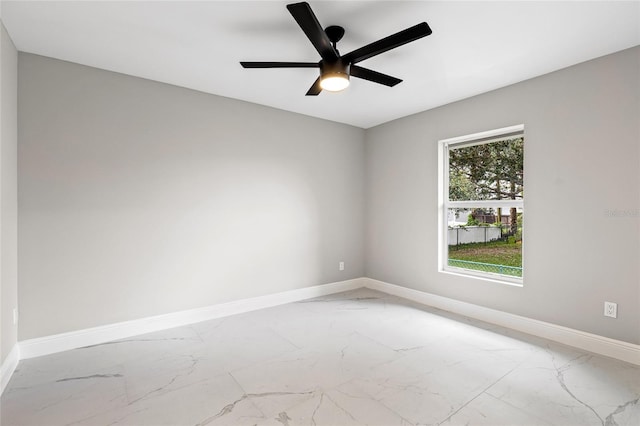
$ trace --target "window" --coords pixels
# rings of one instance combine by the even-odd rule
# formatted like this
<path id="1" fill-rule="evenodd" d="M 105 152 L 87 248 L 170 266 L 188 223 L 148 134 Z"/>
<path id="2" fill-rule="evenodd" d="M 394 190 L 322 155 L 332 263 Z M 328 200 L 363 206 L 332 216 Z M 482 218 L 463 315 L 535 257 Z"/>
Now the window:
<path id="1" fill-rule="evenodd" d="M 523 276 L 522 259 L 522 240 L 524 205 L 523 169 L 524 149 L 524 126 L 520 125 L 441 141 L 439 145 L 440 161 L 440 247 L 439 254 L 440 270 L 521 285 Z"/>

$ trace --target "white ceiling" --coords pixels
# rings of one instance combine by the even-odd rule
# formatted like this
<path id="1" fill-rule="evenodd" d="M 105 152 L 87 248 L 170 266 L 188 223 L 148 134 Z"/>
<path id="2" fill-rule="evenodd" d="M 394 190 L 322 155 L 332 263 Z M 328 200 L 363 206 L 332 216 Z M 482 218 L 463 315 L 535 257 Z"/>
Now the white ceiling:
<path id="1" fill-rule="evenodd" d="M 350 87 L 341 93 L 322 93 L 316 97 L 303 96 L 317 76 L 317 69 L 242 69 L 238 61 L 318 61 L 320 57 L 285 7 L 290 1 L 154 1 L 150 2 L 122 1 L 2 1 L 1 17 L 18 50 L 51 57 L 269 106 L 365 128 L 481 93 L 640 44 L 640 2 L 546 1 L 525 2 L 447 1 L 314 1 L 309 2 L 322 25 L 342 25 L 347 31 L 338 48 L 343 54 L 425 20 L 433 30 L 432 35 L 365 61 L 359 65 L 404 79 L 398 86 L 391 88 L 354 78 Z"/>

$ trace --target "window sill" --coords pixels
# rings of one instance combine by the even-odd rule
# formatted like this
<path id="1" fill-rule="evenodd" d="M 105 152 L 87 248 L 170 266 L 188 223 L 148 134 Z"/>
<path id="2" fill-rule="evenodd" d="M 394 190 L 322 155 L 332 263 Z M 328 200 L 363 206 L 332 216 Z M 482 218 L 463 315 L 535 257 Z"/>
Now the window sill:
<path id="1" fill-rule="evenodd" d="M 439 272 L 451 275 L 485 281 L 500 284 L 523 288 L 524 287 L 523 278 L 503 276 L 503 275 L 479 272 L 460 268 L 448 267 L 447 268 L 439 270 Z"/>

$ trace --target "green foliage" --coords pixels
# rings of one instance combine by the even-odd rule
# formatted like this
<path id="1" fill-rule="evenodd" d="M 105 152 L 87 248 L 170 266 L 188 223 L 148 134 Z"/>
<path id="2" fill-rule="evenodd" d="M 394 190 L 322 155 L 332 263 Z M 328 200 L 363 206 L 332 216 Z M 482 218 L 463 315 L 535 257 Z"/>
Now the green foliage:
<path id="1" fill-rule="evenodd" d="M 449 150 L 449 199 L 455 201 L 476 199 L 481 200 L 518 199 L 523 198 L 523 165 L 524 141 L 521 137 L 489 143 L 454 149 Z"/>
<path id="2" fill-rule="evenodd" d="M 450 171 L 449 191 L 450 195 L 450 200 L 466 200 L 477 199 L 477 195 L 475 191 L 475 186 L 466 174 L 461 170 L 456 169 Z"/>

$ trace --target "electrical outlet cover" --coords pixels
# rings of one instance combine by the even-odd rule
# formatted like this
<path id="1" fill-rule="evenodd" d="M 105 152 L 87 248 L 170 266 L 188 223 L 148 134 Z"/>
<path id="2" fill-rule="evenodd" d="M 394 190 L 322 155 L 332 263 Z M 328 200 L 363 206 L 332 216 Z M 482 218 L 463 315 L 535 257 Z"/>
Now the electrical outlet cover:
<path id="1" fill-rule="evenodd" d="M 608 317 L 617 318 L 617 304 L 612 302 L 604 302 L 604 315 Z"/>

